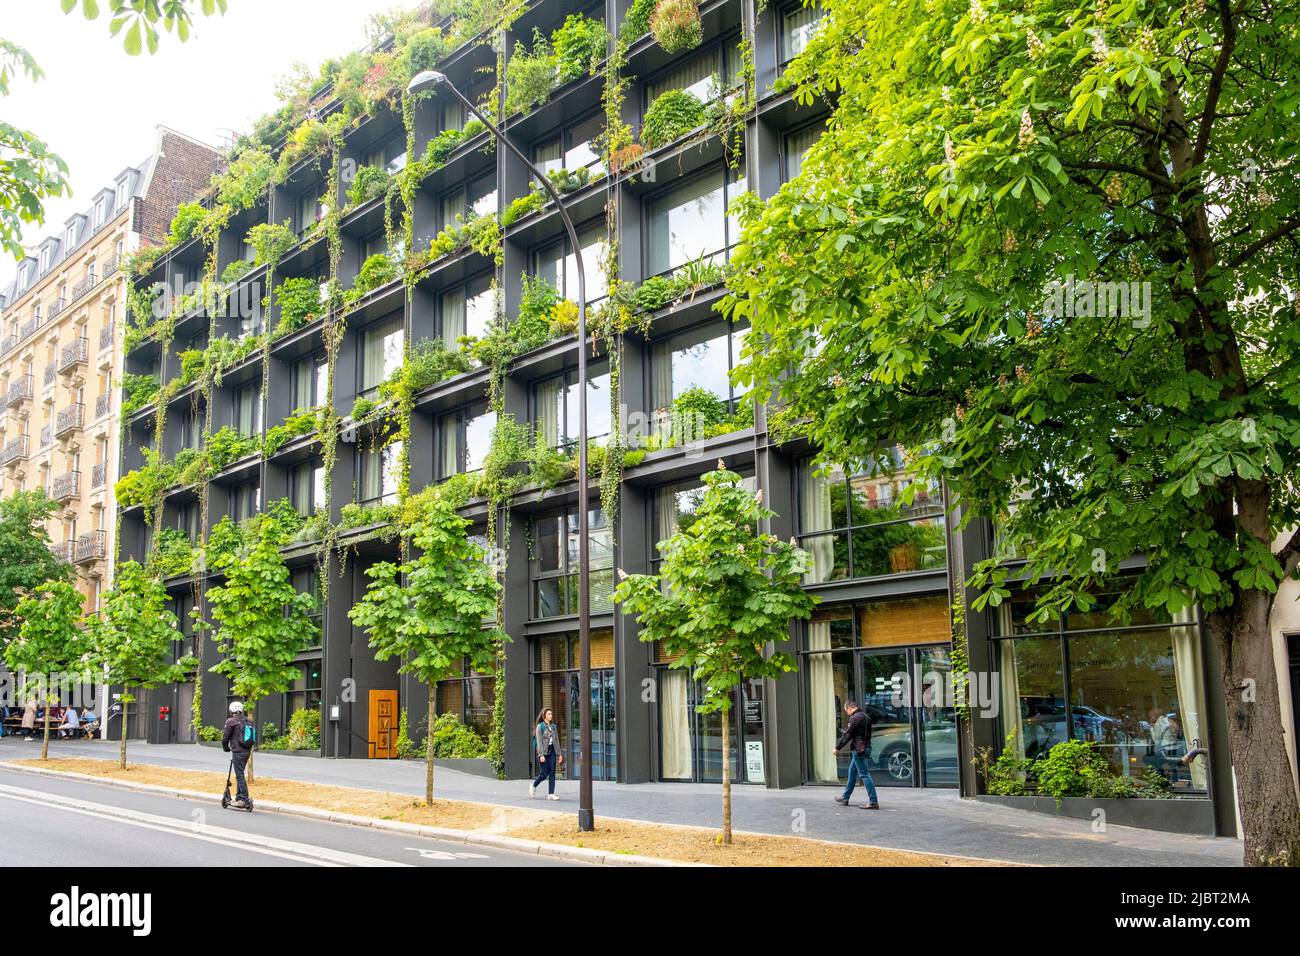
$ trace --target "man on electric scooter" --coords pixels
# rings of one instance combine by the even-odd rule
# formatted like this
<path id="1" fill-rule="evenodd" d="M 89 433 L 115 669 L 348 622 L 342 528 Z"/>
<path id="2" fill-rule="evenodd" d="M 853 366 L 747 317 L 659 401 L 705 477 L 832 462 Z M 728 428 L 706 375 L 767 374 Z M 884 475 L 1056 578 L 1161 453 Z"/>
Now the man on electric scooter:
<path id="1" fill-rule="evenodd" d="M 255 743 L 255 735 L 251 733 L 242 702 L 236 701 L 231 703 L 229 709 L 230 715 L 223 727 L 222 740 L 222 750 L 231 753 L 232 763 L 237 785 L 236 798 L 232 806 L 238 809 L 247 809 L 251 804 L 245 777 L 245 768 Z"/>

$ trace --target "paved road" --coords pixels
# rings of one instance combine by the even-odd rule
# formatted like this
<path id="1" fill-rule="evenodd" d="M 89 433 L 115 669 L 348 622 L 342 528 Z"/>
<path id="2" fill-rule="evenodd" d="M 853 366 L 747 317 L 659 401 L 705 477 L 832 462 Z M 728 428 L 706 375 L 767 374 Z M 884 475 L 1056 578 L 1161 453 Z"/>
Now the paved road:
<path id="1" fill-rule="evenodd" d="M 223 811 L 217 804 L 142 793 L 107 786 L 0 769 L 0 851 L 6 866 L 81 867 L 114 866 L 422 866 L 455 867 L 545 866 L 566 865 L 565 861 L 489 848 L 420 838 L 274 813 Z"/>
<path id="2" fill-rule="evenodd" d="M 781 835 L 796 833 L 814 838 L 1028 863 L 1098 866 L 1241 866 L 1241 842 L 1231 839 L 1184 835 L 1113 825 L 1103 834 L 1092 832 L 1090 820 L 1077 820 L 961 799 L 954 790 L 881 788 L 882 811 L 870 813 L 833 804 L 834 788 L 806 786 L 782 790 L 742 785 L 733 789 L 735 827 Z M 711 784 L 655 783 L 630 785 L 596 781 L 594 799 L 596 816 L 718 827 L 720 817 L 720 786 Z M 424 764 L 417 761 L 334 760 L 266 752 L 257 754 L 258 774 L 302 782 L 421 795 L 424 790 Z M 481 777 L 438 765 L 434 789 L 441 798 L 521 806 L 540 806 L 527 797 L 527 782 Z M 152 745 L 132 740 L 128 758 L 135 762 L 224 773 L 229 759 L 219 748 L 180 744 Z M 117 744 L 112 741 L 52 741 L 51 756 L 116 758 Z M 577 813 L 577 783 L 562 780 L 556 788 L 561 800 L 545 804 L 545 809 Z M 39 756 L 38 746 L 0 738 L 0 761 Z"/>

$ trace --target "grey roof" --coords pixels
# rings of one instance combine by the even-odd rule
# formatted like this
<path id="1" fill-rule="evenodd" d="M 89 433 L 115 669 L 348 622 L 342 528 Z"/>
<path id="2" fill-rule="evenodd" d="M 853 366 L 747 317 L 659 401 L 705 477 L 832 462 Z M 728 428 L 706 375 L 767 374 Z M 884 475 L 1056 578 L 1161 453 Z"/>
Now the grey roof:
<path id="1" fill-rule="evenodd" d="M 113 205 L 116 198 L 116 186 L 125 176 L 128 188 L 128 200 L 141 195 L 148 180 L 147 171 L 156 158 L 152 155 L 137 165 L 128 167 L 114 177 L 113 182 L 93 194 L 96 201 L 103 197 L 109 201 L 102 222 L 94 223 L 94 205 L 69 217 L 59 232 L 50 234 L 30 246 L 28 255 L 19 261 L 16 272 L 7 283 L 0 287 L 0 308 L 7 308 L 58 266 L 123 210 Z M 74 224 L 79 227 L 73 244 L 69 247 L 65 238 L 68 227 Z M 40 252 L 46 248 L 50 249 L 49 263 L 44 270 L 40 269 Z"/>

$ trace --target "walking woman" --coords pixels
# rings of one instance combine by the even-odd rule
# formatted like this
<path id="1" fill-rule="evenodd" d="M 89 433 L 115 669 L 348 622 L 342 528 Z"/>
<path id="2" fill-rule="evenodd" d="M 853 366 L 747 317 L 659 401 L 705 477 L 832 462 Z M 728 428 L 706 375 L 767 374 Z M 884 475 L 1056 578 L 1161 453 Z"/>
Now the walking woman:
<path id="1" fill-rule="evenodd" d="M 38 703 L 35 695 L 30 695 L 26 701 L 21 723 L 21 728 L 24 738 L 29 741 L 34 740 L 36 735 L 35 729 L 38 717 Z"/>
<path id="2" fill-rule="evenodd" d="M 539 713 L 534 732 L 535 751 L 539 762 L 539 772 L 535 780 L 529 786 L 529 797 L 534 797 L 536 789 L 544 779 L 548 781 L 548 800 L 559 800 L 555 793 L 555 785 L 557 769 L 563 762 L 563 756 L 559 751 L 560 740 L 554 720 L 553 710 L 546 708 Z"/>

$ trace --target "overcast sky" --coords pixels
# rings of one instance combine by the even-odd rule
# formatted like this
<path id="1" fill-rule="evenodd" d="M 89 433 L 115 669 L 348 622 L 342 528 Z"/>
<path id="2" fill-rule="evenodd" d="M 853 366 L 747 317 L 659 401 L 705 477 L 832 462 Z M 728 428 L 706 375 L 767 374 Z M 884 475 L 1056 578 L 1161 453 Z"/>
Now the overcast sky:
<path id="1" fill-rule="evenodd" d="M 73 195 L 47 202 L 45 224 L 28 226 L 22 239 L 27 246 L 61 229 L 66 218 L 89 207 L 93 195 L 125 167 L 141 162 L 152 150 L 159 123 L 213 145 L 224 145 L 232 131 L 248 132 L 254 119 L 277 106 L 275 84 L 298 61 L 317 67 L 323 60 L 364 46 L 369 15 L 396 7 L 415 7 L 416 0 L 230 0 L 224 17 L 198 18 L 188 42 L 162 31 L 158 53 L 130 57 L 122 49 L 121 39 L 110 37 L 106 13 L 89 23 L 79 13 L 63 16 L 59 0 L 28 0 L 14 16 L 15 0 L 0 0 L 9 8 L 0 29 L 0 36 L 27 48 L 46 74 L 37 84 L 20 78 L 11 84 L 9 97 L 0 98 L 0 119 L 40 136 L 67 162 Z M 7 255 L 0 258 L 0 288 L 12 278 L 16 265 Z"/>

